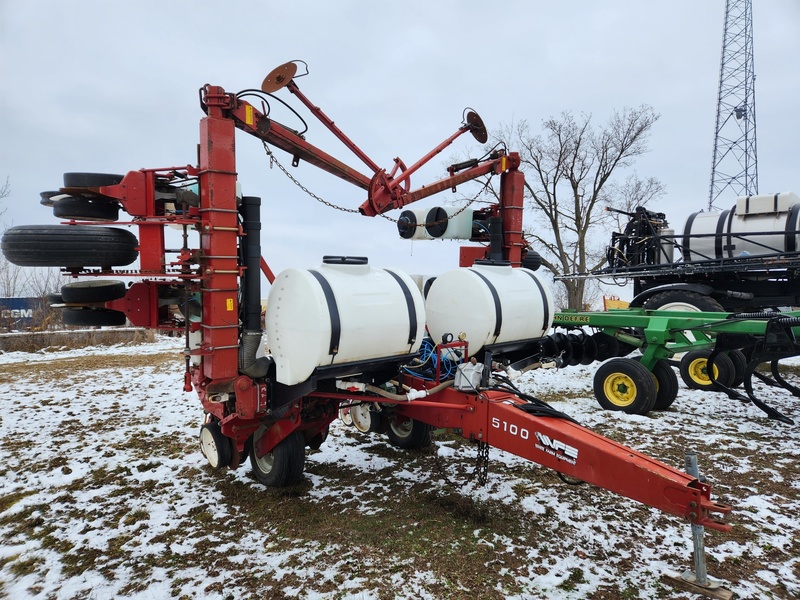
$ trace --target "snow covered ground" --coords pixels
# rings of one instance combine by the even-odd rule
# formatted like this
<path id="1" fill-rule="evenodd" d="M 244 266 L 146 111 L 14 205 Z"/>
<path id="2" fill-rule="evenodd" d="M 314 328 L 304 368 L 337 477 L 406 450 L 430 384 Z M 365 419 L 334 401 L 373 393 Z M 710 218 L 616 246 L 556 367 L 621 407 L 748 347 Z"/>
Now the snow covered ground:
<path id="1" fill-rule="evenodd" d="M 475 466 L 475 448 L 442 434 L 431 451 L 404 452 L 389 446 L 384 437 L 361 434 L 337 421 L 320 451 L 309 451 L 304 481 L 286 490 L 268 490 L 251 478 L 248 464 L 236 471 L 212 472 L 198 450 L 196 438 L 201 414 L 194 393 L 184 393 L 180 339 L 161 338 L 153 344 L 52 352 L 0 354 L 0 519 L 0 596 L 13 599 L 198 598 L 693 598 L 661 581 L 662 573 L 691 569 L 691 535 L 688 523 L 597 488 L 565 485 L 550 471 L 492 448 L 488 485 L 480 487 L 468 479 Z M 591 393 L 593 366 L 531 373 L 524 385 L 589 428 L 679 468 L 686 449 L 696 449 L 716 500 L 734 505 L 732 533 L 706 532 L 709 573 L 742 598 L 800 598 L 800 483 L 797 465 L 800 428 L 768 420 L 757 408 L 716 394 L 682 389 L 671 410 L 642 417 L 601 411 Z M 800 423 L 800 401 L 784 392 L 759 388 L 761 395 Z"/>

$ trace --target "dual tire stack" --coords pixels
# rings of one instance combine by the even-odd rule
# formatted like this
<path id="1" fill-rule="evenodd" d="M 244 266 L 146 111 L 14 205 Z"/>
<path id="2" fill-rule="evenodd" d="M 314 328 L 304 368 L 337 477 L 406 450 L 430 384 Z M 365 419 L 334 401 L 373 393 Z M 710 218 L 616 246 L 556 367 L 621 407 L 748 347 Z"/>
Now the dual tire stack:
<path id="1" fill-rule="evenodd" d="M 91 267 L 99 268 L 104 271 L 133 263 L 138 257 L 138 240 L 131 232 L 114 227 L 71 224 L 53 225 L 22 225 L 13 227 L 6 231 L 0 243 L 4 257 L 14 265 L 26 267 L 57 267 L 75 272 Z M 59 192 L 42 192 L 41 203 L 52 207 L 54 216 L 63 219 L 96 222 L 111 222 L 118 220 L 119 206 L 116 200 L 102 195 L 93 190 L 99 187 L 118 184 L 122 181 L 123 175 L 88 173 L 64 173 L 64 189 Z M 94 280 L 68 284 L 62 287 L 61 292 L 49 298 L 52 305 L 64 305 L 62 315 L 64 324 L 75 326 L 117 326 L 126 324 L 124 312 L 104 308 L 103 303 L 123 298 L 126 290 L 123 281 Z"/>

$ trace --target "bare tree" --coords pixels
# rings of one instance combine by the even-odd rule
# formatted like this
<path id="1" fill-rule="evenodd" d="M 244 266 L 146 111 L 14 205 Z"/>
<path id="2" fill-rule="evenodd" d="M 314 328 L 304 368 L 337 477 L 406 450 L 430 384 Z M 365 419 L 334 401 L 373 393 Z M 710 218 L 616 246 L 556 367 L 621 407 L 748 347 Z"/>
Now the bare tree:
<path id="1" fill-rule="evenodd" d="M 4 199 L 10 195 L 10 185 L 9 180 L 8 177 L 2 186 L 0 186 L 0 200 Z M 5 207 L 0 210 L 0 217 L 5 211 Z"/>
<path id="2" fill-rule="evenodd" d="M 643 105 L 635 109 L 627 108 L 613 114 L 605 125 L 597 129 L 593 128 L 590 115 L 584 115 L 577 121 L 569 111 L 543 122 L 543 135 L 533 135 L 526 121 L 503 128 L 495 141 L 519 152 L 526 177 L 526 200 L 537 226 L 526 230 L 528 239 L 543 258 L 542 264 L 556 276 L 598 270 L 605 262 L 605 246 L 614 218 L 603 208 L 607 206 L 624 210 L 640 205 L 663 194 L 665 188 L 657 179 L 640 180 L 634 173 L 619 184 L 612 177 L 618 171 L 632 165 L 635 159 L 647 151 L 647 141 L 650 130 L 659 117 L 650 106 Z M 585 279 L 563 280 L 569 308 L 583 309 L 587 283 Z M 592 241 L 590 233 L 603 226 L 603 242 Z"/>

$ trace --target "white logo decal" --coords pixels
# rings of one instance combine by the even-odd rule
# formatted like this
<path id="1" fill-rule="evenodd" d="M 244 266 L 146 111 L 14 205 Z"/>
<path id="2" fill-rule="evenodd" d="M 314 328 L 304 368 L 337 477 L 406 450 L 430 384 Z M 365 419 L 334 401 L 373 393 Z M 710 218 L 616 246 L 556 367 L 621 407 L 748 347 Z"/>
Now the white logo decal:
<path id="1" fill-rule="evenodd" d="M 539 432 L 535 432 L 535 436 L 538 442 L 535 446 L 539 449 L 571 464 L 576 464 L 578 457 L 578 449 L 556 439 L 552 439 L 548 436 Z"/>

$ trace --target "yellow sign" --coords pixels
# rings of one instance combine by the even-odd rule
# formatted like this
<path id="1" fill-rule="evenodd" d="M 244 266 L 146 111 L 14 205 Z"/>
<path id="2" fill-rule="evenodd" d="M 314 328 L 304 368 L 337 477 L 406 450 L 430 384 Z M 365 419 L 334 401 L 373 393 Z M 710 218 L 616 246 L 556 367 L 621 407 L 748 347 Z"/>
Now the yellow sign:
<path id="1" fill-rule="evenodd" d="M 234 311 L 234 300 L 233 298 L 229 298 L 227 299 L 226 300 L 226 305 L 227 311 Z"/>

